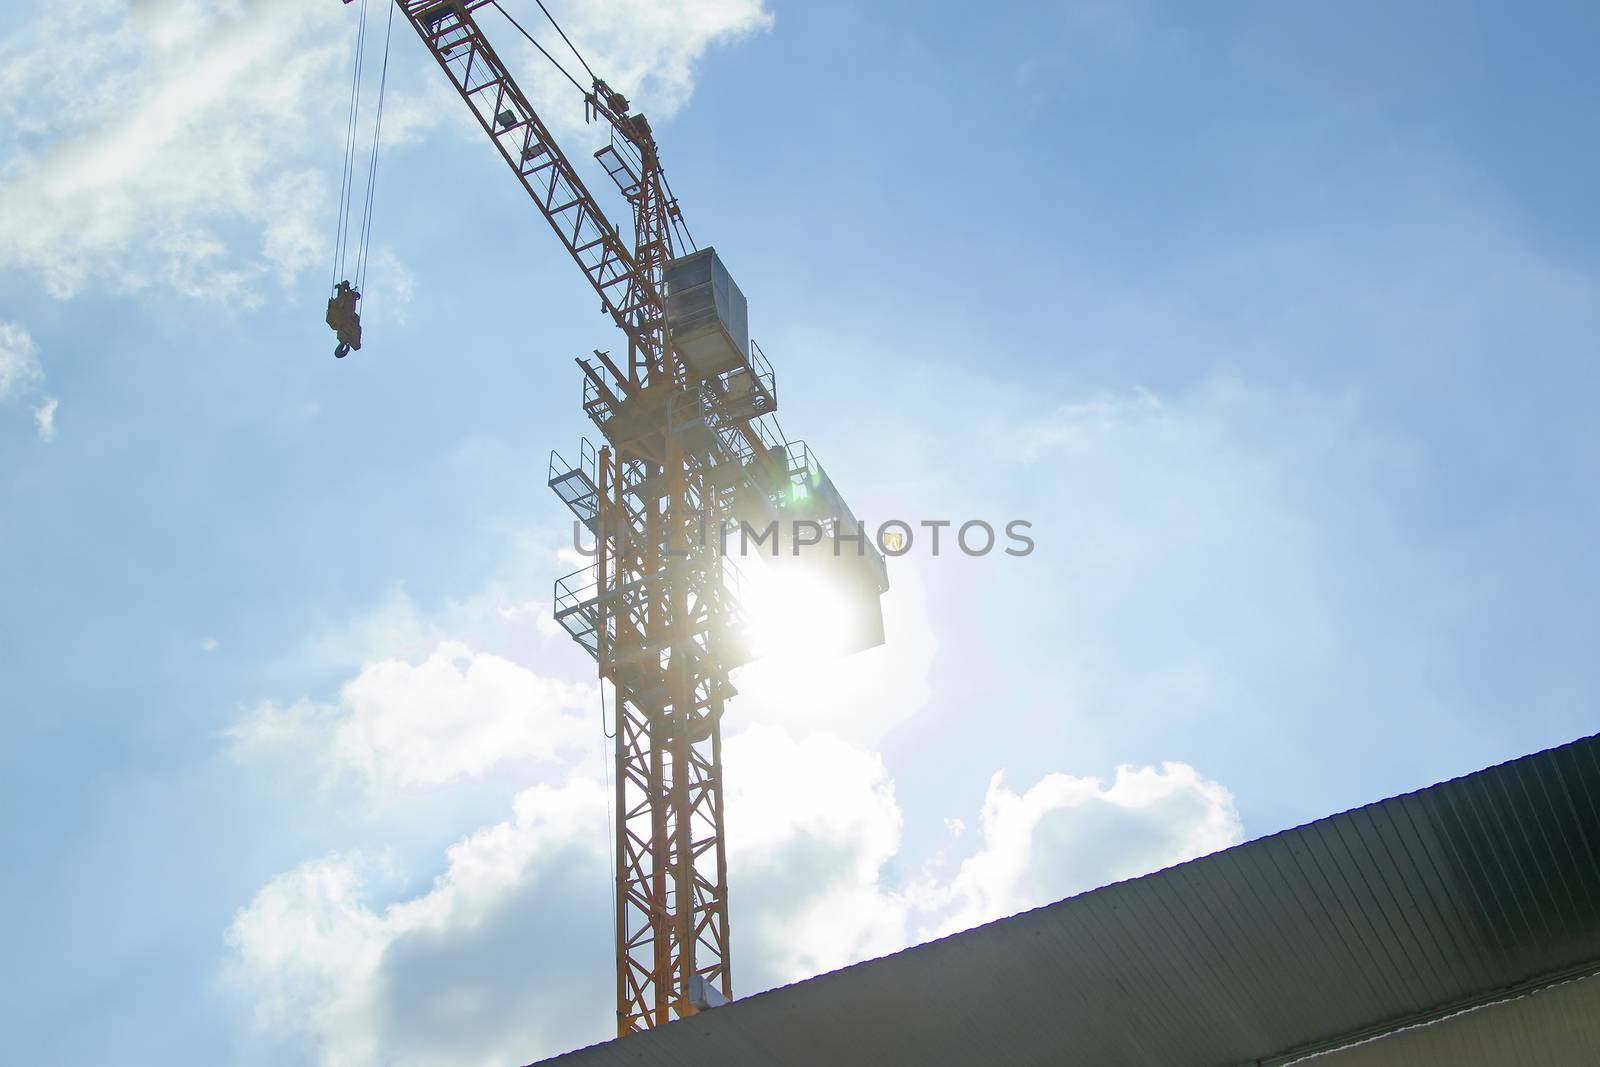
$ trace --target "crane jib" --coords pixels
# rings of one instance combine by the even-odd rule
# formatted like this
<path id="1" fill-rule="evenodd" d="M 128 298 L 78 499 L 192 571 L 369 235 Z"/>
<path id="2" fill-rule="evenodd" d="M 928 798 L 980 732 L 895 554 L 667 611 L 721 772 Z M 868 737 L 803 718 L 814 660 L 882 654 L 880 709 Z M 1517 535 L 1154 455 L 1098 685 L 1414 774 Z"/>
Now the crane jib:
<path id="1" fill-rule="evenodd" d="M 658 317 L 663 303 L 652 280 L 639 274 L 630 251 L 484 35 L 472 13 L 493 0 L 402 0 L 401 8 L 418 35 L 458 91 L 599 296 L 604 310 L 630 335 L 636 333 L 642 320 Z"/>

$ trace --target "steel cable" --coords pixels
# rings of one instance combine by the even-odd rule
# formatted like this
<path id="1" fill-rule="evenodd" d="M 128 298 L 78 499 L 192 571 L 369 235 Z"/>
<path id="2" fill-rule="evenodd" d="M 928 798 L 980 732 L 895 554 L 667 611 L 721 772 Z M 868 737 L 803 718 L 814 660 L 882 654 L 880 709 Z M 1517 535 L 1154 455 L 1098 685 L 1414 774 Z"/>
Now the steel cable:
<path id="1" fill-rule="evenodd" d="M 498 0 L 493 0 L 493 6 L 564 76 L 582 93 L 588 94 L 586 89 L 538 42 L 536 38 L 517 21 L 510 13 L 505 10 Z M 578 57 L 582 63 L 582 56 Z"/>
<path id="2" fill-rule="evenodd" d="M 374 133 L 368 171 L 362 226 L 360 234 L 355 287 L 358 292 L 364 292 L 364 282 L 371 236 L 382 122 L 395 4 L 392 0 L 389 9 L 375 118 Z"/>
<path id="3" fill-rule="evenodd" d="M 341 169 L 341 188 L 334 254 L 332 288 L 337 285 L 345 264 L 350 203 L 353 193 L 355 137 L 358 124 L 361 77 L 363 63 L 367 2 L 363 0 L 359 18 L 352 81 L 351 98 L 347 121 L 344 157 Z"/>
<path id="4" fill-rule="evenodd" d="M 597 82 L 599 81 L 586 61 L 576 48 L 546 7 L 542 0 L 536 0 L 538 6 L 589 75 L 592 81 Z"/>

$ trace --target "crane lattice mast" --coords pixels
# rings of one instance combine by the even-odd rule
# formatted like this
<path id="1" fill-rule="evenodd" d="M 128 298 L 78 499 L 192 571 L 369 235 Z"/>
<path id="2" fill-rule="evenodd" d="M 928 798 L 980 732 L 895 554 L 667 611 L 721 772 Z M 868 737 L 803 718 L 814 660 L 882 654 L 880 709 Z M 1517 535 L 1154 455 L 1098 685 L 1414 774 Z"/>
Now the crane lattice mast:
<path id="1" fill-rule="evenodd" d="M 777 407 L 773 375 L 758 346 L 721 328 L 720 339 L 686 325 L 667 297 L 674 285 L 686 301 L 718 284 L 717 308 L 732 285 L 710 248 L 684 256 L 673 238 L 682 218 L 663 173 L 649 122 L 597 77 L 584 95 L 589 115 L 609 122 L 612 142 L 595 154 L 633 209 L 632 247 L 610 222 L 490 43 L 475 15 L 498 0 L 397 0 L 401 10 L 565 246 L 628 341 L 625 366 L 603 351 L 581 359 L 584 410 L 605 437 L 598 451 L 585 441 L 576 466 L 553 454 L 548 483 L 596 538 L 596 564 L 555 583 L 556 618 L 597 659 L 599 675 L 615 692 L 616 1017 L 619 1036 L 645 1030 L 731 997 L 721 741 L 722 712 L 735 691 L 728 673 L 751 657 L 739 616 L 737 573 L 720 552 L 725 531 L 739 521 L 775 519 L 796 485 L 821 526 L 858 526 L 802 443 L 789 443 L 767 416 Z M 875 593 L 887 588 L 881 557 L 868 548 L 868 581 Z M 743 329 L 743 297 L 732 287 Z"/>

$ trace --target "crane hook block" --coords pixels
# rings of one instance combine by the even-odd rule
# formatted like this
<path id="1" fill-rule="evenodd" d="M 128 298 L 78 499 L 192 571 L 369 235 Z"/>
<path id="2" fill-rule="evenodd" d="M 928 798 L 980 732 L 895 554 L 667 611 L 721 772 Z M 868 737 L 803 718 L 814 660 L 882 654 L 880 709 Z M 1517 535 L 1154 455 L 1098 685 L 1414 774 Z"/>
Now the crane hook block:
<path id="1" fill-rule="evenodd" d="M 356 306 L 361 294 L 352 287 L 348 280 L 339 282 L 328 303 L 325 322 L 336 333 L 337 343 L 334 354 L 338 358 L 342 358 L 352 350 L 359 350 L 361 346 L 361 327 L 359 313 Z"/>

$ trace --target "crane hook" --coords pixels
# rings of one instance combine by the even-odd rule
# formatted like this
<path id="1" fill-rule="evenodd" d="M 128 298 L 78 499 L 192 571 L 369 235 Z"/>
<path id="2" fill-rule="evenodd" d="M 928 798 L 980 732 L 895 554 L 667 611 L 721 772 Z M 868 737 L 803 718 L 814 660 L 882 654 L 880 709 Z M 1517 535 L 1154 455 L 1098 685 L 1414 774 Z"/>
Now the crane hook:
<path id="1" fill-rule="evenodd" d="M 352 350 L 359 350 L 361 346 L 361 329 L 360 316 L 356 305 L 362 294 L 353 288 L 348 280 L 341 280 L 329 300 L 325 320 L 328 326 L 334 330 L 338 342 L 334 351 L 336 358 L 343 358 Z"/>

